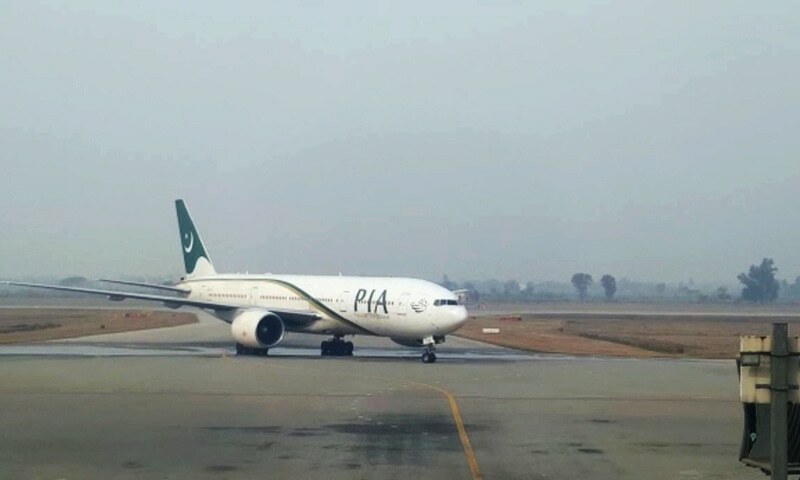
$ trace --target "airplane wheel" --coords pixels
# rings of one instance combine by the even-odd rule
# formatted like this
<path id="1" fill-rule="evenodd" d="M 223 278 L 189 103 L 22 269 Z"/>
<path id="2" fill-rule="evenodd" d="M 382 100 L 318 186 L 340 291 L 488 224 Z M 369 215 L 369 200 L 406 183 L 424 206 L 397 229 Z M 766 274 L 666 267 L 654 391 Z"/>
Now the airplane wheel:
<path id="1" fill-rule="evenodd" d="M 246 347 L 239 343 L 236 343 L 236 354 L 239 355 L 245 355 L 246 353 Z"/>
<path id="2" fill-rule="evenodd" d="M 329 342 L 327 341 L 323 341 L 320 345 L 321 356 L 329 356 L 330 354 Z"/>
<path id="3" fill-rule="evenodd" d="M 431 352 L 424 352 L 422 356 L 422 362 L 425 363 L 433 363 L 436 361 L 436 357 L 435 353 Z"/>
<path id="4" fill-rule="evenodd" d="M 353 354 L 354 347 L 353 343 L 348 341 L 347 343 L 346 341 L 344 352 L 346 356 L 352 356 Z"/>

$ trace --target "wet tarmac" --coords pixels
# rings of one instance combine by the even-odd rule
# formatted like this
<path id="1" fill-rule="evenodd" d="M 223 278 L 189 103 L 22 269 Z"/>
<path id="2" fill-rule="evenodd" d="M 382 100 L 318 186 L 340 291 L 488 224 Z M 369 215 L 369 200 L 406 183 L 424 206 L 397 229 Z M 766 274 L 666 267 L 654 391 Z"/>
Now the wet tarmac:
<path id="1" fill-rule="evenodd" d="M 0 356 L 67 356 L 90 357 L 149 356 L 186 356 L 217 357 L 225 355 L 236 355 L 231 345 L 219 346 L 178 346 L 170 348 L 159 346 L 154 349 L 152 345 L 140 344 L 107 345 L 86 343 L 77 345 L 40 344 L 22 345 L 8 345 L 0 347 Z M 571 358 L 566 356 L 538 355 L 521 353 L 508 349 L 496 349 L 468 350 L 461 349 L 453 351 L 440 351 L 436 353 L 439 360 L 452 361 L 467 360 L 496 361 Z M 403 359 L 419 360 L 419 352 L 412 350 L 405 350 L 401 347 L 384 349 L 372 348 L 359 348 L 352 360 Z M 319 348 L 289 347 L 277 347 L 269 350 L 269 357 L 311 358 L 320 356 Z"/>
<path id="2" fill-rule="evenodd" d="M 382 339 L 357 337 L 355 358 L 321 358 L 316 347 L 322 337 L 291 335 L 267 357 L 233 356 L 226 326 L 205 317 L 196 325 L 29 345 L 0 346 L 0 478 L 230 479 L 269 478 L 344 478 L 653 479 L 757 479 L 761 473 L 740 465 L 737 460 L 741 421 L 735 365 L 725 361 L 617 360 L 527 354 L 454 337 L 441 347 L 437 364 L 422 365 L 417 352 Z M 452 395 L 479 470 L 472 470 L 448 395 Z"/>

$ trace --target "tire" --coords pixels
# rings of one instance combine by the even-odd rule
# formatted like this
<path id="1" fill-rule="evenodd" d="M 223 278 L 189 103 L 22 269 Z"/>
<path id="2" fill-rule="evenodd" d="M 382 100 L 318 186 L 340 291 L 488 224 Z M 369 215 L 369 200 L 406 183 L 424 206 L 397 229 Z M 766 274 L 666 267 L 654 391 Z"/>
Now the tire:
<path id="1" fill-rule="evenodd" d="M 427 364 L 428 363 L 433 363 L 436 361 L 436 357 L 435 353 L 429 352 L 424 352 L 422 356 L 422 362 Z"/>
<path id="2" fill-rule="evenodd" d="M 321 356 L 327 356 L 330 354 L 329 347 L 329 342 L 327 341 L 322 341 L 320 347 Z"/>
<path id="3" fill-rule="evenodd" d="M 236 343 L 235 350 L 236 348 L 236 354 L 239 355 L 245 355 L 246 352 L 245 351 L 246 349 L 242 344 Z"/>
<path id="4" fill-rule="evenodd" d="M 331 351 L 332 356 L 334 356 L 338 357 L 343 356 L 345 352 L 344 349 L 344 342 L 340 341 L 334 341 L 332 342 L 331 343 Z"/>
<path id="5" fill-rule="evenodd" d="M 346 356 L 353 356 L 353 353 L 354 347 L 353 343 L 348 341 L 345 345 L 344 352 Z"/>

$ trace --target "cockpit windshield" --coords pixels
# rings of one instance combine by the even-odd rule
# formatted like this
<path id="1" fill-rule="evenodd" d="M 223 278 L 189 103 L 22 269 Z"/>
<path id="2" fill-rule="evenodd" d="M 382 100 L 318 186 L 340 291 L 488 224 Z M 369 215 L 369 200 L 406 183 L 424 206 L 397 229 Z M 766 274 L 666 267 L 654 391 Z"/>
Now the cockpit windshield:
<path id="1" fill-rule="evenodd" d="M 434 306 L 453 305 L 458 305 L 458 301 L 456 300 L 442 299 L 438 299 L 434 301 Z"/>

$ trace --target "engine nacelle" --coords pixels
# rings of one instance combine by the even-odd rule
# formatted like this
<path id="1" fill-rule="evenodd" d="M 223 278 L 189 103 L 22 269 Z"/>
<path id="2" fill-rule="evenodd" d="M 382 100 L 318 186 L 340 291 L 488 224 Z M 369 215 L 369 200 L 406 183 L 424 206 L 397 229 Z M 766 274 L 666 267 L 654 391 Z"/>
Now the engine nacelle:
<path id="1" fill-rule="evenodd" d="M 259 348 L 270 348 L 280 343 L 284 336 L 285 332 L 285 327 L 281 318 L 276 314 L 267 310 L 261 309 L 249 309 L 240 313 L 236 316 L 231 324 L 232 335 L 236 342 L 248 347 Z"/>
<path id="2" fill-rule="evenodd" d="M 391 337 L 391 340 L 397 344 L 408 347 L 424 347 L 425 345 L 422 339 L 407 338 L 401 337 Z M 435 344 L 440 344 L 445 342 L 445 336 L 434 336 L 434 340 Z"/>

